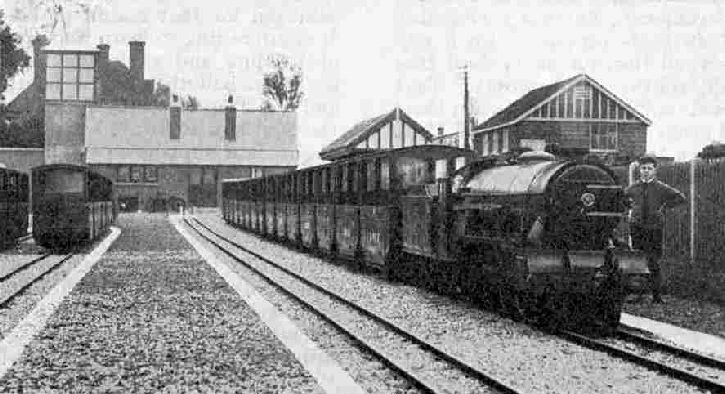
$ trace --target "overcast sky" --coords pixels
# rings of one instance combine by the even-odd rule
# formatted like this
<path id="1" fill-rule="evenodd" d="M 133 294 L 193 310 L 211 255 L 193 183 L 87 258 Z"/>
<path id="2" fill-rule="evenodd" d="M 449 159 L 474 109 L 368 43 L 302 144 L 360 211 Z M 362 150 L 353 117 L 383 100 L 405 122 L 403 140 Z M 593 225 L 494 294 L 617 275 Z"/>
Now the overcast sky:
<path id="1" fill-rule="evenodd" d="M 59 24 L 51 36 L 55 48 L 94 48 L 101 40 L 111 46 L 111 58 L 128 63 L 128 40 L 146 40 L 146 78 L 160 80 L 178 91 L 197 96 L 204 107 L 222 106 L 228 91 L 234 94 L 239 107 L 256 107 L 262 103 L 261 83 L 268 54 L 286 53 L 303 68 L 305 97 L 299 112 L 301 161 L 308 162 L 321 148 L 356 123 L 399 106 L 431 131 L 442 125 L 447 131 L 462 130 L 463 114 L 462 66 L 469 64 L 472 113 L 482 122 L 531 89 L 585 72 L 653 121 L 648 133 L 648 151 L 683 159 L 691 158 L 707 143 L 725 138 L 725 11 L 718 1 L 593 1 L 587 4 L 571 1 L 455 1 L 381 0 L 354 2 L 323 0 L 254 1 L 214 0 L 65 0 L 65 33 Z M 7 19 L 13 29 L 23 34 L 25 49 L 31 54 L 30 40 L 50 19 L 40 0 L 1 0 L 7 4 Z M 11 98 L 30 82 L 31 69 L 15 81 L 7 98 Z M 74 3 L 90 4 L 87 15 Z"/>

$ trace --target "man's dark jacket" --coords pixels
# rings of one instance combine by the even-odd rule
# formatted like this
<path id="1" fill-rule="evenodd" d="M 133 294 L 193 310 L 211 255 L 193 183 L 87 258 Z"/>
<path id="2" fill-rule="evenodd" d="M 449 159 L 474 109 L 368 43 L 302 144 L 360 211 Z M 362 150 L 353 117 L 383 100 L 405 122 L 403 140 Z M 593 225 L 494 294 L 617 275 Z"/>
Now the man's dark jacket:
<path id="1" fill-rule="evenodd" d="M 630 186 L 625 190 L 625 194 L 633 200 L 631 225 L 648 229 L 662 228 L 663 224 L 663 211 L 665 207 L 670 208 L 682 204 L 686 202 L 686 197 L 678 190 L 666 184 L 655 179 L 647 184 L 640 181 Z M 644 217 L 643 207 L 647 210 L 646 217 Z M 647 196 L 646 207 L 644 199 L 645 195 Z"/>

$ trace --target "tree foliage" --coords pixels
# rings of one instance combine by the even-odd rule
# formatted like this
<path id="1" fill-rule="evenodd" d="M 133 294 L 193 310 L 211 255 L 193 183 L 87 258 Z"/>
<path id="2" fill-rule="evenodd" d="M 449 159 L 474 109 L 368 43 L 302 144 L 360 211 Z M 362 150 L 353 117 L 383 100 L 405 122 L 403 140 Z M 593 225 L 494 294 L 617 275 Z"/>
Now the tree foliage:
<path id="1" fill-rule="evenodd" d="M 169 107 L 170 103 L 171 93 L 169 86 L 157 81 L 155 89 L 153 95 L 152 105 L 156 106 L 165 107 Z"/>
<path id="2" fill-rule="evenodd" d="M 21 37 L 12 31 L 9 26 L 5 23 L 3 11 L 0 9 L 0 48 L 2 60 L 2 71 L 0 79 L 0 95 L 4 94 L 8 85 L 8 80 L 15 76 L 19 72 L 29 66 L 30 56 L 21 48 Z"/>
<path id="3" fill-rule="evenodd" d="M 12 148 L 44 148 L 44 133 L 43 120 L 38 117 L 30 117 L 17 120 L 10 123 L 0 122 L 0 146 Z"/>
<path id="4" fill-rule="evenodd" d="M 698 157 L 705 159 L 711 159 L 725 157 L 725 143 L 720 142 L 716 141 L 709 144 L 702 148 L 702 150 L 698 153 Z"/>
<path id="5" fill-rule="evenodd" d="M 199 109 L 200 105 L 200 103 L 198 99 L 194 96 L 190 95 L 186 95 L 186 97 L 182 98 L 181 102 L 182 108 L 190 110 L 195 110 Z"/>
<path id="6" fill-rule="evenodd" d="M 264 74 L 263 81 L 263 94 L 266 100 L 261 109 L 269 111 L 273 110 L 286 111 L 295 111 L 299 106 L 302 98 L 304 94 L 301 87 L 302 83 L 302 69 L 285 56 L 277 55 L 269 58 L 270 63 L 272 70 Z"/>

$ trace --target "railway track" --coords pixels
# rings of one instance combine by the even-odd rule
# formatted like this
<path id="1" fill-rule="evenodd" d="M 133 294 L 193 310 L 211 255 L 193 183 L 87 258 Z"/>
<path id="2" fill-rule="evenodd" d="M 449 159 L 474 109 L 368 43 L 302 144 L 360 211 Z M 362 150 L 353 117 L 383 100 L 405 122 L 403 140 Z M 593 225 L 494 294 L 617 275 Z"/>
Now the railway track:
<path id="1" fill-rule="evenodd" d="M 28 268 L 37 263 L 46 259 L 52 255 L 50 254 L 45 254 L 37 258 L 31 260 L 13 269 L 13 270 L 2 275 L 0 275 L 0 284 L 16 274 Z"/>
<path id="2" fill-rule="evenodd" d="M 206 231 L 227 244 L 252 256 L 274 270 L 276 279 L 235 254 L 226 247 L 207 235 L 188 220 L 184 219 L 187 225 L 199 235 L 232 259 L 240 263 L 270 284 L 306 307 L 345 334 L 366 351 L 372 354 L 390 368 L 408 380 L 417 388 L 426 393 L 442 393 L 467 391 L 474 392 L 522 393 L 486 372 L 469 364 L 435 345 L 430 343 L 381 316 L 295 273 L 225 237 L 194 218 L 193 221 Z M 314 297 L 300 295 L 298 291 L 292 290 L 277 277 L 281 274 L 317 293 Z M 401 353 L 391 352 L 390 348 L 401 349 Z M 372 327 L 372 330 L 364 330 L 359 327 Z M 320 301 L 320 295 L 327 300 Z M 320 304 L 328 304 L 322 308 Z"/>
<path id="3" fill-rule="evenodd" d="M 69 254 L 62 256 L 57 256 L 61 258 L 52 264 L 41 272 L 23 283 L 20 286 L 6 294 L 0 295 L 0 308 L 6 308 L 12 300 L 23 293 L 34 284 L 42 279 L 76 255 L 74 254 Z M 27 266 L 34 265 L 42 259 L 47 259 L 52 255 L 45 255 L 28 263 Z M 2 283 L 6 283 L 4 279 Z"/>
<path id="4" fill-rule="evenodd" d="M 581 334 L 569 331 L 561 331 L 557 334 L 579 345 L 596 350 L 605 352 L 615 357 L 634 363 L 695 386 L 701 389 L 708 390 L 714 393 L 725 393 L 725 362 L 670 345 L 631 331 L 619 329 L 613 338 L 594 338 Z"/>

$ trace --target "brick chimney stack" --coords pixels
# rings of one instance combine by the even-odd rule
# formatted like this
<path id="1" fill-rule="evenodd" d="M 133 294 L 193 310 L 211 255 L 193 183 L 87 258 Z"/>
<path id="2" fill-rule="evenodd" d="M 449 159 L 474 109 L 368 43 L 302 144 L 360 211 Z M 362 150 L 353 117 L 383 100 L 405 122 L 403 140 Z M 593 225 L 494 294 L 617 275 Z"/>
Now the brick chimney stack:
<path id="1" fill-rule="evenodd" d="M 42 85 L 45 75 L 45 60 L 41 52 L 43 47 L 47 45 L 47 39 L 41 36 L 36 36 L 36 38 L 32 40 L 33 52 L 34 81 Z"/>
<path id="2" fill-rule="evenodd" d="M 110 46 L 107 44 L 100 44 L 96 46 L 99 51 L 99 65 L 104 65 L 108 62 L 109 58 L 109 54 Z"/>
<path id="3" fill-rule="evenodd" d="M 110 45 L 101 43 L 96 47 L 99 51 L 96 67 L 98 78 L 100 82 L 97 85 L 97 100 L 102 103 L 105 103 L 106 100 L 104 88 L 104 83 L 106 80 L 106 69 L 109 62 L 109 57 Z"/>
<path id="4" fill-rule="evenodd" d="M 129 48 L 130 54 L 129 59 L 129 65 L 131 77 L 136 83 L 140 82 L 144 80 L 144 51 L 145 41 L 129 41 Z"/>

